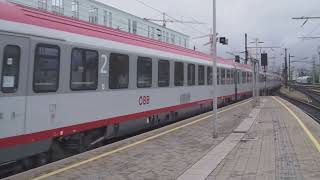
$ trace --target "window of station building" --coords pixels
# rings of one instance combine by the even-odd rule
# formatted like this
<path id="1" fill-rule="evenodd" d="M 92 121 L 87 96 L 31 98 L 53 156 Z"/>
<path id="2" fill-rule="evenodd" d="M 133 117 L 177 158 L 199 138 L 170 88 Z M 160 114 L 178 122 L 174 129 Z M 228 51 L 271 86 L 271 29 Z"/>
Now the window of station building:
<path id="1" fill-rule="evenodd" d="M 162 39 L 162 33 L 161 29 L 157 29 L 157 36 L 159 41 L 163 40 Z"/>
<path id="2" fill-rule="evenodd" d="M 57 14 L 63 14 L 64 8 L 64 4 L 63 0 L 52 0 L 52 11 Z"/>
<path id="3" fill-rule="evenodd" d="M 91 7 L 91 9 L 89 11 L 89 22 L 91 23 L 98 24 L 98 8 L 96 7 Z"/>
<path id="4" fill-rule="evenodd" d="M 162 42 L 165 42 L 166 40 L 166 35 L 165 31 L 162 31 Z"/>
<path id="5" fill-rule="evenodd" d="M 184 47 L 187 48 L 187 39 L 184 39 Z"/>
<path id="6" fill-rule="evenodd" d="M 133 27 L 132 28 L 132 32 L 133 34 L 137 34 L 138 26 L 138 25 L 137 21 L 133 21 L 132 25 Z"/>
<path id="7" fill-rule="evenodd" d="M 174 75 L 174 82 L 175 86 L 183 86 L 184 84 L 184 64 L 181 62 L 175 62 L 174 73 L 175 77 Z"/>
<path id="8" fill-rule="evenodd" d="M 113 17 L 112 12 L 109 12 L 109 27 L 112 28 L 113 24 Z"/>
<path id="9" fill-rule="evenodd" d="M 212 85 L 213 83 L 213 72 L 212 67 L 207 67 L 207 85 Z"/>
<path id="10" fill-rule="evenodd" d="M 45 44 L 38 44 L 35 51 L 34 73 L 33 82 L 33 90 L 38 93 L 52 92 L 56 92 L 58 90 L 59 82 L 60 57 L 60 49 L 58 46 Z"/>
<path id="11" fill-rule="evenodd" d="M 128 19 L 128 32 L 131 33 L 131 21 L 132 20 Z"/>
<path id="12" fill-rule="evenodd" d="M 159 60 L 158 65 L 158 86 L 161 87 L 169 87 L 170 83 L 170 64 L 168 60 Z"/>
<path id="13" fill-rule="evenodd" d="M 148 88 L 152 87 L 152 59 L 147 57 L 138 57 L 137 64 L 137 87 L 140 88 Z"/>
<path id="14" fill-rule="evenodd" d="M 166 32 L 166 42 L 169 43 L 169 37 L 170 39 L 169 35 L 169 32 Z"/>
<path id="15" fill-rule="evenodd" d="M 200 85 L 204 85 L 205 83 L 205 70 L 204 66 L 200 65 L 198 67 L 198 84 Z"/>
<path id="16" fill-rule="evenodd" d="M 38 8 L 42 10 L 47 10 L 48 6 L 48 4 L 47 0 L 38 0 Z"/>
<path id="17" fill-rule="evenodd" d="M 109 68 L 109 88 L 112 89 L 124 89 L 128 88 L 129 84 L 129 56 L 124 54 L 119 54 L 113 53 L 110 55 Z"/>
<path id="18" fill-rule="evenodd" d="M 1 84 L 1 91 L 4 93 L 14 93 L 17 91 L 18 87 L 19 80 L 20 60 L 21 53 L 20 51 L 20 47 L 13 45 L 8 45 L 4 48 L 3 59 L 2 67 Z"/>
<path id="19" fill-rule="evenodd" d="M 108 13 L 109 15 L 108 11 L 104 10 L 103 21 L 104 26 L 108 27 L 109 26 L 108 21 Z"/>
<path id="20" fill-rule="evenodd" d="M 71 9 L 72 11 L 72 17 L 78 19 L 79 17 L 79 4 L 78 0 L 73 0 L 72 3 Z"/>
<path id="21" fill-rule="evenodd" d="M 71 61 L 71 75 L 70 88 L 75 91 L 80 90 L 95 90 L 97 89 L 98 79 L 98 68 L 99 56 L 97 51 L 83 49 L 75 48 L 72 50 Z"/>
<path id="22" fill-rule="evenodd" d="M 222 85 L 226 84 L 226 73 L 224 68 L 219 69 L 221 70 L 221 83 Z"/>
<path id="23" fill-rule="evenodd" d="M 195 85 L 195 65 L 193 64 L 188 64 L 188 85 L 191 86 Z"/>
<path id="24" fill-rule="evenodd" d="M 175 35 L 173 34 L 171 34 L 171 43 L 174 44 L 175 44 Z"/>
<path id="25" fill-rule="evenodd" d="M 155 28 L 153 27 L 151 27 L 151 38 L 154 39 L 155 37 Z"/>
<path id="26" fill-rule="evenodd" d="M 242 83 L 246 83 L 246 72 L 242 72 Z"/>

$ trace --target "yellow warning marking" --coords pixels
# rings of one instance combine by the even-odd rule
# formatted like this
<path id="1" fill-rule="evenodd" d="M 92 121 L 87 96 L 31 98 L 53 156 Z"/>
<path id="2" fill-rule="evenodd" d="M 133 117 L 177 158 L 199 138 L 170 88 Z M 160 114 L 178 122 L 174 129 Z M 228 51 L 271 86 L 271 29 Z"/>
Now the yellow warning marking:
<path id="1" fill-rule="evenodd" d="M 290 112 L 290 113 L 297 121 L 307 135 L 314 145 L 320 154 L 320 145 L 316 138 L 313 135 L 309 130 L 298 116 L 286 105 L 280 100 L 278 98 L 274 97 L 273 97 L 274 99 Z"/>
<path id="2" fill-rule="evenodd" d="M 194 121 L 177 127 L 163 132 L 158 134 L 139 141 L 135 142 L 131 144 L 126 145 L 117 149 L 95 156 L 86 160 L 81 161 L 67 166 L 57 170 L 51 172 L 40 176 L 35 178 L 32 179 L 34 180 L 39 180 L 47 178 L 58 174 L 63 172 L 80 166 L 105 157 L 113 154 L 130 148 L 146 142 L 152 140 L 170 133 L 188 126 L 190 126 L 197 123 L 207 119 L 208 118 L 212 116 L 213 115 L 209 115 L 207 116 Z M 248 103 L 253 100 L 249 100 L 245 102 L 244 102 L 229 108 L 224 109 L 218 112 L 218 114 L 228 111 L 240 106 Z"/>

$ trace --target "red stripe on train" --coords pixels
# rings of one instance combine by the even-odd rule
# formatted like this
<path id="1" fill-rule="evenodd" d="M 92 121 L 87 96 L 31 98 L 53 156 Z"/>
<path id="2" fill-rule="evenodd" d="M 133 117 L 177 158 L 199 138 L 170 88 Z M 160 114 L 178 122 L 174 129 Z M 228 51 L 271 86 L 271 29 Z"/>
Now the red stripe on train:
<path id="1" fill-rule="evenodd" d="M 167 112 L 174 111 L 194 106 L 202 104 L 208 104 L 212 102 L 211 98 L 206 100 L 198 101 L 174 106 L 157 109 L 138 113 L 132 114 L 100 120 L 95 121 L 71 126 L 65 127 L 49 130 L 28 134 L 10 137 L 0 139 L 0 148 L 5 148 L 14 146 L 22 144 L 27 144 L 43 140 L 57 137 L 70 135 L 79 132 L 81 132 L 113 124 L 124 122 L 131 120 L 147 117 L 149 116 Z M 219 97 L 219 99 L 231 98 L 233 95 L 228 96 Z M 247 95 L 252 92 L 245 92 L 243 93 L 239 93 L 239 95 Z"/>
<path id="2" fill-rule="evenodd" d="M 77 132 L 81 132 L 113 124 L 120 123 L 131 120 L 142 118 L 161 113 L 173 111 L 190 107 L 202 104 L 207 104 L 212 102 L 212 100 L 204 100 L 200 101 L 184 104 L 153 110 L 132 114 L 105 119 L 99 120 L 92 122 L 86 123 L 65 127 L 44 131 L 23 135 L 11 137 L 4 138 L 0 139 L 0 148 L 15 146 L 21 144 L 27 144 L 38 141 L 52 138 L 61 136 L 65 136 L 73 134 Z"/>

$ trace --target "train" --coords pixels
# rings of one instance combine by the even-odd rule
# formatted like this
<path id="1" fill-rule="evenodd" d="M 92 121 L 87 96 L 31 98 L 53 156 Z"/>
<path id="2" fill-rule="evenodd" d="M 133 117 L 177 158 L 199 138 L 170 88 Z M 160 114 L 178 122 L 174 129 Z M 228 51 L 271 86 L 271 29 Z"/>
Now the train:
<path id="1" fill-rule="evenodd" d="M 298 77 L 296 80 L 297 83 L 302 84 L 312 84 L 312 82 L 313 78 L 310 76 L 300 76 L 302 77 Z"/>
<path id="2" fill-rule="evenodd" d="M 0 1 L 0 8 L 0 80 L 0 167 L 13 163 L 18 163 L 27 168 L 37 164 L 41 165 L 54 159 L 59 159 L 59 152 L 72 151 L 82 152 L 99 145 L 104 141 L 124 136 L 128 134 L 174 122 L 212 110 L 213 79 L 212 74 L 212 56 L 200 52 L 114 29 L 16 4 Z M 252 89 L 253 77 L 251 65 L 237 63 L 217 56 L 218 71 L 217 76 L 217 93 L 219 106 L 242 100 L 252 96 Z M 266 88 L 270 91 L 279 87 L 281 83 L 281 77 L 275 74 L 260 72 L 258 86 L 260 90 L 264 90 L 266 81 Z"/>

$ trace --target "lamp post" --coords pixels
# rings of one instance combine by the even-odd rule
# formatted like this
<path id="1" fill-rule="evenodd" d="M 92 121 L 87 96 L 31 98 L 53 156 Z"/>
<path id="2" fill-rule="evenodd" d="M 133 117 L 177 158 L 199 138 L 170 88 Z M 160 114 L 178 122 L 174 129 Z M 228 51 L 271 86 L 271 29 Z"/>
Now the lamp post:
<path id="1" fill-rule="evenodd" d="M 213 138 L 217 138 L 218 137 L 217 128 L 217 118 L 218 120 L 217 111 L 217 65 L 216 60 L 217 48 L 216 50 L 217 45 L 216 38 L 217 40 L 216 27 L 216 0 L 213 0 L 213 29 L 213 39 L 211 45 L 212 59 L 213 83 L 212 82 L 213 86 Z"/>
<path id="2" fill-rule="evenodd" d="M 318 67 L 319 65 L 318 70 L 318 83 L 320 83 L 320 46 L 318 46 L 318 54 L 319 58 L 318 56 L 319 60 L 319 64 Z"/>
<path id="3" fill-rule="evenodd" d="M 253 103 L 254 107 L 256 104 L 257 106 L 258 100 L 257 96 L 259 96 L 259 93 L 257 91 L 257 82 L 259 79 L 259 68 L 258 51 L 258 44 L 262 44 L 265 43 L 261 41 L 257 38 L 255 38 L 253 42 L 249 42 L 252 43 L 253 43 L 257 46 L 255 47 L 256 51 L 256 55 L 255 53 L 256 58 L 254 59 L 251 58 L 252 66 L 253 81 L 252 86 L 253 91 L 254 105 Z M 261 47 L 260 50 L 261 52 Z"/>

